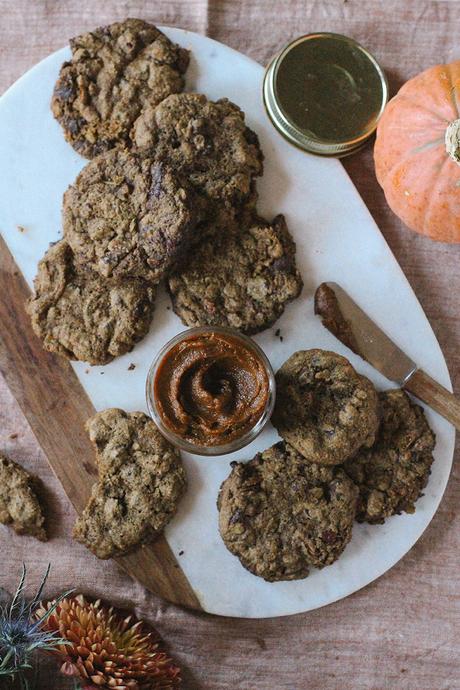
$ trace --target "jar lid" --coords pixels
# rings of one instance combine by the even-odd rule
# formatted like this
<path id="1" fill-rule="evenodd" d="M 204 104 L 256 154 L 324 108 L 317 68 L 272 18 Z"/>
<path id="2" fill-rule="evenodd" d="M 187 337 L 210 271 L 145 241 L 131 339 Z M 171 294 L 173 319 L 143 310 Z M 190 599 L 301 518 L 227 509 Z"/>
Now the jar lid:
<path id="1" fill-rule="evenodd" d="M 359 149 L 376 129 L 378 121 L 388 100 L 388 85 L 384 71 L 372 55 L 353 39 L 335 33 L 316 33 L 302 36 L 286 46 L 270 63 L 265 74 L 263 89 L 264 102 L 268 115 L 277 129 L 289 140 L 301 148 L 316 154 L 339 157 L 347 155 Z"/>

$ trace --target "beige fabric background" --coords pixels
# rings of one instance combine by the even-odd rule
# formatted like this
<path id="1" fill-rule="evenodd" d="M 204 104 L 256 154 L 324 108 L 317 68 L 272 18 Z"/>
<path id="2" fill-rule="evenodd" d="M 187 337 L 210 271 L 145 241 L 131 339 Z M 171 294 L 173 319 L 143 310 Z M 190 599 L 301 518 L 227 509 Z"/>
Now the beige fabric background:
<path id="1" fill-rule="evenodd" d="M 48 467 L 43 454 L 5 385 L 0 382 L 0 448 L 41 476 L 47 486 L 51 519 L 51 541 L 44 545 L 0 529 L 0 586 L 13 588 L 23 559 L 27 562 L 32 580 L 38 578 L 48 560 L 54 565 L 47 592 L 51 595 L 70 585 L 127 606 L 133 605 L 159 629 L 183 669 L 185 690 L 451 690 L 460 689 L 460 612 L 458 575 L 460 564 L 459 500 L 460 490 L 458 463 L 454 469 L 442 506 L 424 536 L 402 561 L 378 581 L 345 600 L 309 614 L 267 621 L 242 621 L 190 614 L 160 602 L 130 580 L 113 563 L 99 563 L 69 537 L 75 514 Z M 127 16 L 139 16 L 156 23 L 175 25 L 208 34 L 264 63 L 290 38 L 318 29 L 346 33 L 360 41 L 378 57 L 388 73 L 393 94 L 406 79 L 432 64 L 459 59 L 460 2 L 411 0 L 329 0 L 308 2 L 299 0 L 213 0 L 138 1 L 95 0 L 0 0 L 0 93 L 36 62 L 64 44 L 69 36 Z M 374 177 L 371 145 L 344 164 L 412 284 L 430 320 L 445 353 L 457 393 L 460 386 L 460 246 L 439 245 L 407 231 L 389 210 Z M 45 665 L 40 689 L 56 690 L 70 686 L 55 679 Z"/>

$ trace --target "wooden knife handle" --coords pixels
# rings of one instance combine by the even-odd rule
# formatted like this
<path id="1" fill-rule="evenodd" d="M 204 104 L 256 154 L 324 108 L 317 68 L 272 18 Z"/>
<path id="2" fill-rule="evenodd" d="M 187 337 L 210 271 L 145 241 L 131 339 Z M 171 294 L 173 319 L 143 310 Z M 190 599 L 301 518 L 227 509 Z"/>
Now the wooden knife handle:
<path id="1" fill-rule="evenodd" d="M 418 368 L 404 384 L 404 388 L 424 402 L 446 419 L 454 425 L 457 430 L 460 430 L 460 400 L 451 393 L 422 370 Z"/>

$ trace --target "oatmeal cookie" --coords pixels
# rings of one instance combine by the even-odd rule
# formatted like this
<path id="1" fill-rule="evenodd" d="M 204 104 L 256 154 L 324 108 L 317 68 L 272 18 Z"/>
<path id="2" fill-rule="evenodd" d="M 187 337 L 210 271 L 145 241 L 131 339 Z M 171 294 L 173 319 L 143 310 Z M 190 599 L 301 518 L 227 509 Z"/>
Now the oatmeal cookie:
<path id="1" fill-rule="evenodd" d="M 397 389 L 383 392 L 379 395 L 382 414 L 381 426 L 374 446 L 367 450 L 362 450 L 352 459 L 344 464 L 344 469 L 358 487 L 360 492 L 357 515 L 358 522 L 383 523 L 386 517 L 403 512 L 410 513 L 415 512 L 415 504 L 427 484 L 433 459 L 433 451 L 435 444 L 435 437 L 428 424 L 422 408 L 414 403 L 404 391 Z"/>
<path id="2" fill-rule="evenodd" d="M 200 94 L 184 93 L 169 96 L 157 108 L 147 107 L 135 123 L 132 135 L 134 143 L 140 147 L 152 148 L 167 157 L 173 168 L 184 172 L 190 181 L 206 198 L 219 204 L 234 206 L 241 204 L 253 193 L 253 179 L 263 173 L 262 154 L 256 134 L 246 126 L 243 112 L 234 104 L 226 99 L 213 102 Z"/>
<path id="3" fill-rule="evenodd" d="M 321 568 L 336 562 L 351 538 L 358 491 L 352 482 L 340 468 L 323 466 L 307 462 L 293 447 L 282 441 L 254 457 L 249 463 L 232 463 L 233 469 L 222 485 L 218 499 L 220 533 L 227 548 L 238 557 L 245 568 L 268 581 L 301 579 L 308 575 L 310 567 Z"/>
<path id="4" fill-rule="evenodd" d="M 190 258 L 187 265 L 183 269 L 172 274 L 167 283 L 175 312 L 187 326 L 229 326 L 247 334 L 254 334 L 272 325 L 282 314 L 286 305 L 300 294 L 303 283 L 295 264 L 295 244 L 290 235 L 283 216 L 279 215 L 271 223 L 255 218 L 253 226 L 230 229 L 217 233 L 211 241 L 202 242 Z"/>
<path id="5" fill-rule="evenodd" d="M 317 349 L 295 352 L 283 365 L 276 375 L 277 397 L 272 422 L 282 437 L 292 445 L 311 462 L 329 465 L 339 464 L 352 456 L 363 446 L 370 447 L 374 441 L 379 422 L 378 397 L 373 385 L 366 377 L 359 375 L 345 358 L 335 353 Z"/>
<path id="6" fill-rule="evenodd" d="M 90 158 L 127 141 L 131 127 L 147 105 L 152 108 L 171 94 L 181 91 L 184 85 L 183 75 L 188 67 L 189 53 L 173 43 L 153 25 L 139 19 L 127 19 L 122 22 L 99 28 L 70 40 L 72 59 L 63 64 L 52 96 L 51 107 L 54 116 L 63 128 L 66 139 L 81 155 Z"/>
<path id="7" fill-rule="evenodd" d="M 181 259 L 194 237 L 194 231 L 198 218 L 194 195 L 168 166 L 141 153 L 118 149 L 114 149 L 88 163 L 64 195 L 63 208 L 64 235 L 80 262 L 104 276 L 119 276 L 139 277 L 155 284 Z"/>
<path id="8" fill-rule="evenodd" d="M 11 525 L 18 534 L 23 534 L 35 537 L 41 541 L 47 541 L 46 532 L 44 526 L 45 521 L 42 509 L 36 494 L 36 479 L 19 465 L 0 453 L 0 522 L 6 525 Z"/>
<path id="9" fill-rule="evenodd" d="M 34 282 L 35 294 L 29 301 L 27 306 L 34 332 L 42 341 L 45 349 L 65 356 L 70 359 L 78 359 L 94 364 L 105 364 L 115 357 L 130 351 L 147 332 L 153 315 L 154 289 L 139 279 L 103 279 L 92 271 L 76 270 L 73 253 L 64 239 L 49 247 L 44 257 L 39 263 L 37 275 Z"/>
<path id="10" fill-rule="evenodd" d="M 127 413 L 119 409 L 106 409 L 89 419 L 86 426 L 91 440 L 95 448 L 99 479 L 94 486 L 88 503 L 75 525 L 74 538 L 85 545 L 98 557 L 104 559 L 125 554 L 139 545 L 154 541 L 175 514 L 178 502 L 185 489 L 186 479 L 179 452 L 162 436 L 151 419 L 141 412 Z"/>

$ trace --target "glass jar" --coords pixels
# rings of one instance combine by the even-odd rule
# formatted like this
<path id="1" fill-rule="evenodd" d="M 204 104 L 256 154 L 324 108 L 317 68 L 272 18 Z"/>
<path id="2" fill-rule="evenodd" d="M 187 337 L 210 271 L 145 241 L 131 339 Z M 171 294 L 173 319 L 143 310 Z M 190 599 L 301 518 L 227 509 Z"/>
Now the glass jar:
<path id="1" fill-rule="evenodd" d="M 349 37 L 329 32 L 320 32 L 302 36 L 288 44 L 270 63 L 266 71 L 263 87 L 263 99 L 268 114 L 273 124 L 284 137 L 302 149 L 318 155 L 341 157 L 355 152 L 368 140 L 375 130 L 388 100 L 388 84 L 384 71 L 377 61 L 365 48 Z"/>
<path id="2" fill-rule="evenodd" d="M 149 413 L 162 434 L 173 444 L 183 450 L 199 455 L 207 456 L 228 454 L 245 446 L 255 439 L 265 426 L 273 411 L 275 400 L 275 377 L 269 361 L 260 347 L 250 338 L 230 328 L 212 327 L 197 327 L 181 332 L 165 344 L 151 364 L 146 380 L 146 397 Z M 241 400 L 233 406 L 240 413 L 249 415 L 246 425 L 238 419 L 232 424 L 231 413 L 227 414 L 227 408 L 222 417 L 222 442 L 218 441 L 219 429 L 219 418 L 208 427 L 216 437 L 200 443 L 199 434 L 189 432 L 194 419 L 199 421 L 209 408 L 211 416 L 222 400 L 231 408 L 238 394 Z M 191 421 L 186 430 L 175 429 L 173 417 L 179 407 L 182 414 Z M 202 397 L 197 403 L 197 416 L 192 409 L 194 394 Z M 172 404 L 169 397 L 162 399 L 162 391 L 177 394 Z M 210 373 L 214 365 L 216 369 L 214 382 Z M 181 386 L 190 385 L 190 389 L 180 391 Z M 255 370 L 251 381 L 251 362 Z M 258 397 L 249 394 L 256 390 Z M 255 409 L 252 414 L 251 407 L 254 403 Z M 167 407 L 171 414 L 166 413 Z"/>

